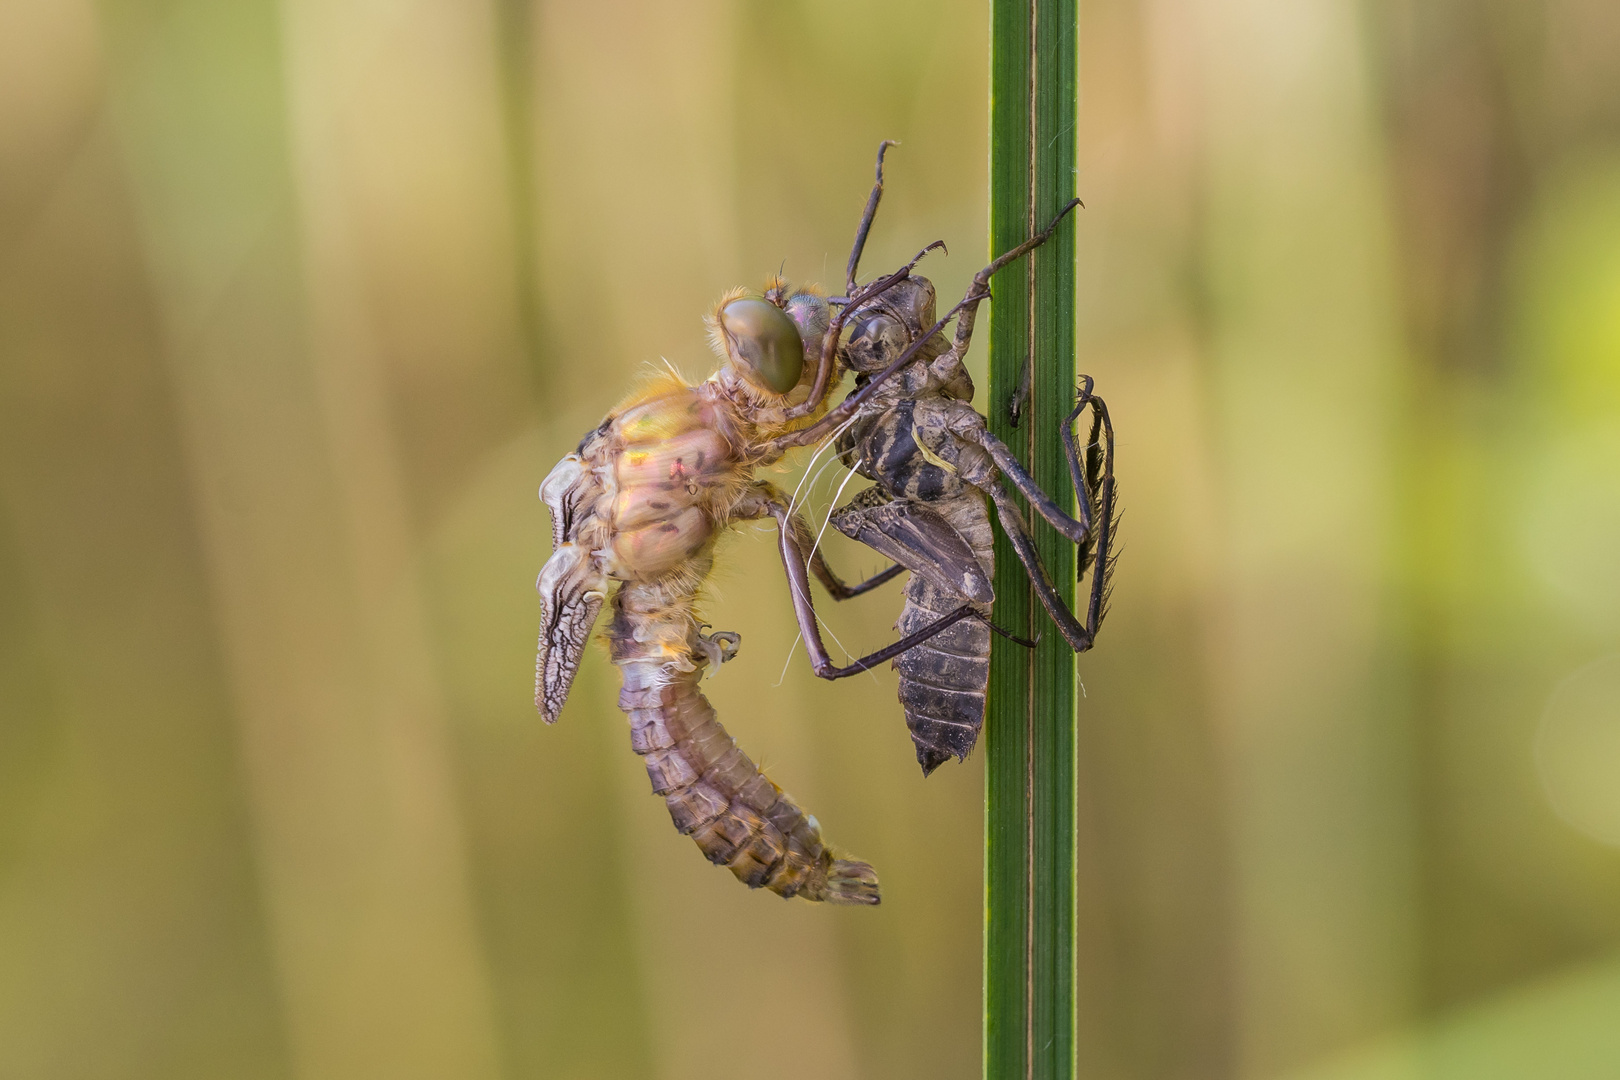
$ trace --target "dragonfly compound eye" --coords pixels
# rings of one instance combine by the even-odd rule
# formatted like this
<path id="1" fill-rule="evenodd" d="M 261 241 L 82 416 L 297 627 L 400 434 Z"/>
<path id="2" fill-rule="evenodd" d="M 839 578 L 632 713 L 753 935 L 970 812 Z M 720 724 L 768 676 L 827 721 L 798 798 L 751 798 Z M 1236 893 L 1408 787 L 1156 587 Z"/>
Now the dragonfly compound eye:
<path id="1" fill-rule="evenodd" d="M 794 389 L 800 380 L 804 363 L 804 347 L 798 330 L 790 317 L 767 299 L 743 298 L 728 303 L 720 312 L 720 321 L 729 344 L 734 347 L 734 356 L 745 364 L 750 381 L 774 394 L 785 395 Z"/>

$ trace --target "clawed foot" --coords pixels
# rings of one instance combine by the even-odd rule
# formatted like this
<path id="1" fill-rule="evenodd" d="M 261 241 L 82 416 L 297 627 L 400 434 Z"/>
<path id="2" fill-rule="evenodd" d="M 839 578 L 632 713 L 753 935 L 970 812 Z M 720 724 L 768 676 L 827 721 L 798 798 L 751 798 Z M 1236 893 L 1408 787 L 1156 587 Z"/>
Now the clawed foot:
<path id="1" fill-rule="evenodd" d="M 723 664 L 736 656 L 740 647 L 740 634 L 728 631 L 719 631 L 711 634 L 700 631 L 697 636 L 697 647 L 707 660 L 711 675 Z"/>
<path id="2" fill-rule="evenodd" d="M 1101 402 L 1094 394 L 1094 379 L 1088 375 L 1081 375 L 1079 384 L 1076 388 L 1075 406 L 1067 418 L 1067 424 L 1072 425 L 1086 408 L 1094 402 Z"/>

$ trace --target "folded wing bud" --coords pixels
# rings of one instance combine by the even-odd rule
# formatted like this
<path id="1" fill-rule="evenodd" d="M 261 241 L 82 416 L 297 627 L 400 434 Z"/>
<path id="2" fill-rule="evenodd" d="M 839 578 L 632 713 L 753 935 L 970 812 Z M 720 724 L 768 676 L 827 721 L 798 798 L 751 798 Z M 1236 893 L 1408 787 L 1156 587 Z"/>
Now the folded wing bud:
<path id="1" fill-rule="evenodd" d="M 567 697 L 588 640 L 605 598 L 607 579 L 597 570 L 591 553 L 577 544 L 564 541 L 554 552 L 543 568 L 537 583 L 542 603 L 542 623 L 538 646 L 535 693 L 536 705 L 547 723 L 555 722 Z"/>
<path id="2" fill-rule="evenodd" d="M 578 454 L 567 454 L 553 469 L 541 484 L 539 495 L 551 512 L 554 550 L 560 548 L 564 541 L 576 538 L 578 526 L 582 517 L 588 514 L 595 499 L 600 493 L 600 489 L 593 481 L 589 468 Z"/>
<path id="3" fill-rule="evenodd" d="M 553 554 L 543 568 L 536 585 L 542 601 L 542 621 L 536 665 L 535 698 L 537 707 L 548 724 L 556 720 L 566 699 L 606 593 L 607 580 L 591 550 L 591 537 L 580 537 L 594 517 L 595 504 L 603 491 L 589 462 L 578 453 L 566 455 L 541 484 L 540 496 L 550 510 L 553 528 Z"/>

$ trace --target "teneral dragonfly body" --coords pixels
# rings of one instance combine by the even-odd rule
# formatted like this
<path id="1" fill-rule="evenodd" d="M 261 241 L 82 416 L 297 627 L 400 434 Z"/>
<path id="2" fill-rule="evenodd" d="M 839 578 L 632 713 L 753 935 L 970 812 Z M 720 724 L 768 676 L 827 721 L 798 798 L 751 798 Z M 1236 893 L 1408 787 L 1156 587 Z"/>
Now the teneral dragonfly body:
<path id="1" fill-rule="evenodd" d="M 821 838 L 819 827 L 735 745 L 697 685 L 704 672 L 731 657 L 736 635 L 703 633 L 697 610 L 698 594 L 713 565 L 714 540 L 733 522 L 769 515 L 780 502 L 773 488 L 754 481 L 753 470 L 772 458 L 762 447 L 801 422 L 791 415 L 793 399 L 807 388 L 803 340 L 819 348 L 828 323 L 826 301 L 778 287 L 773 301 L 733 295 L 722 301 L 711 321 L 724 364 L 713 377 L 693 387 L 671 372 L 655 379 L 620 405 L 553 469 L 540 490 L 553 518 L 553 552 L 538 580 L 544 610 L 536 675 L 536 702 L 548 722 L 557 719 L 601 607 L 612 607 L 605 638 L 623 678 L 620 706 L 630 717 L 632 749 L 643 758 L 654 792 L 662 796 L 678 831 L 692 837 L 710 861 L 727 866 L 744 883 L 789 897 L 871 904 L 879 902 L 878 881 L 869 864 L 838 858 Z"/>

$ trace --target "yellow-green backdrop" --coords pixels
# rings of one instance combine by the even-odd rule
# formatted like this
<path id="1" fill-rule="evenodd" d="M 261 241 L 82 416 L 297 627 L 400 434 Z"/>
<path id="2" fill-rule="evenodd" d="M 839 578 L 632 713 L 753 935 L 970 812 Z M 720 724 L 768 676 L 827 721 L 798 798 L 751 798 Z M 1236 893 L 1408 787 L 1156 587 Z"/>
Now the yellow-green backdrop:
<path id="1" fill-rule="evenodd" d="M 0 1078 L 61 1078 L 945 1078 L 979 1073 L 980 763 L 918 775 L 887 671 L 833 685 L 809 677 L 768 536 L 747 530 L 724 547 L 711 619 L 743 634 L 743 654 L 709 685 L 726 724 L 842 845 L 878 865 L 886 893 L 879 910 L 826 909 L 745 891 L 675 835 L 628 747 L 611 667 L 593 652 L 559 725 L 544 729 L 529 702 L 538 572 L 550 532 L 536 484 L 650 362 L 709 369 L 700 318 L 720 292 L 777 271 L 836 287 L 879 138 L 901 139 L 867 265 L 878 269 L 941 237 L 926 271 L 954 295 L 985 257 L 987 11 L 981 3 L 559 0 L 0 0 Z M 1606 0 L 1090 0 L 1082 5 L 1078 360 L 1113 406 L 1125 517 L 1115 606 L 1099 646 L 1080 665 L 1080 1075 L 1124 1079 L 1620 1077 L 1620 221 L 1620 9 Z M 886 641 L 899 597 L 893 588 L 825 614 L 851 651 Z M 831 556 L 849 570 L 879 563 L 839 540 Z"/>

